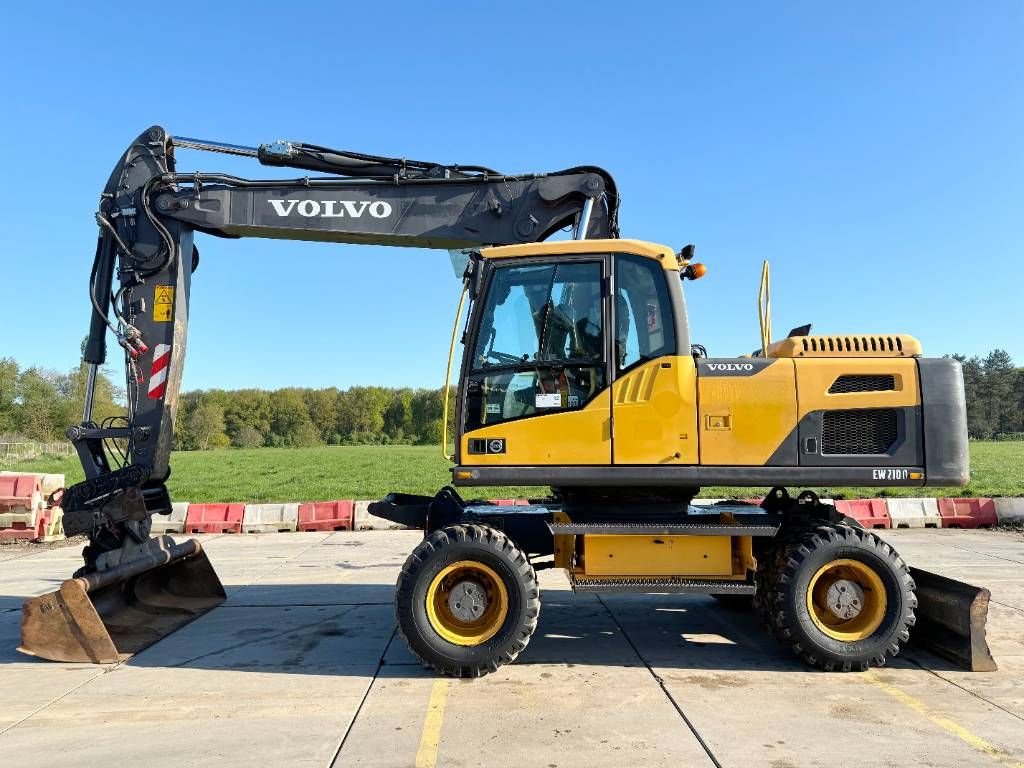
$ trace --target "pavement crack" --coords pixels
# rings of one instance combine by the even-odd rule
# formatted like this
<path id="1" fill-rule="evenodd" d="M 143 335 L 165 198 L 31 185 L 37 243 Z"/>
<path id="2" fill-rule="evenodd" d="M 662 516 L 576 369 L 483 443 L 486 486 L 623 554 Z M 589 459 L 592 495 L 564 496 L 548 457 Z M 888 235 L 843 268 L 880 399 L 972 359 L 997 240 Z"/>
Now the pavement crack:
<path id="1" fill-rule="evenodd" d="M 1018 606 L 1012 605 L 996 600 L 990 599 L 990 603 L 993 603 L 1001 606 L 1002 607 L 1008 608 L 1019 612 L 1024 613 L 1024 608 Z"/>
<path id="2" fill-rule="evenodd" d="M 378 678 L 388 652 L 397 634 L 397 627 L 396 625 L 382 651 L 373 675 L 342 736 L 328 767 L 333 768 L 337 763 L 341 752 Z"/>
<path id="3" fill-rule="evenodd" d="M 957 549 L 974 554 L 1001 560 L 1015 564 L 1024 565 L 1024 561 L 992 554 L 988 552 L 984 552 L 959 545 L 949 543 L 948 546 Z"/>
<path id="4" fill-rule="evenodd" d="M 640 662 L 644 666 L 700 745 L 716 768 L 722 768 L 722 764 L 718 760 L 708 745 L 692 722 L 687 716 L 679 703 L 668 689 L 662 677 L 656 673 L 652 667 L 643 656 L 614 613 L 605 602 L 600 594 L 595 594 L 597 599 L 605 609 L 616 626 Z"/>
<path id="5" fill-rule="evenodd" d="M 300 557 L 312 549 L 318 546 L 328 539 L 332 535 L 328 533 L 308 546 L 291 556 L 283 559 L 276 567 L 261 574 L 254 580 L 247 584 L 240 586 L 232 593 L 236 595 L 257 584 L 264 578 L 275 572 L 279 571 L 286 565 L 295 559 Z"/>
<path id="6" fill-rule="evenodd" d="M 963 686 L 935 670 L 929 668 L 915 658 L 908 658 L 908 661 L 923 670 L 933 675 L 963 692 L 998 709 L 1015 718 L 1024 721 L 1024 716 L 1021 715 Z"/>
<path id="7" fill-rule="evenodd" d="M 109 671 L 107 668 L 104 668 L 78 685 L 77 685 L 51 700 L 15 722 L 0 730 L 0 736 L 5 734 L 22 723 L 23 723 L 49 707 L 65 698 Z"/>

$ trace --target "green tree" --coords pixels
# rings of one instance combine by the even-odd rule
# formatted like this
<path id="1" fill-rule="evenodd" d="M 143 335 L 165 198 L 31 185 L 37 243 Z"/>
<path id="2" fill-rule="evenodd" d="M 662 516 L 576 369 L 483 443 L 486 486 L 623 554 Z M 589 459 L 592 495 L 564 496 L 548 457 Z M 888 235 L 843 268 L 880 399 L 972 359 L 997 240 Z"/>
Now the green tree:
<path id="1" fill-rule="evenodd" d="M 230 392 L 224 410 L 226 430 L 232 445 L 239 447 L 252 447 L 265 444 L 270 436 L 272 411 L 270 393 L 262 390 L 254 389 L 244 389 Z M 255 439 L 259 434 L 259 441 Z"/>
<path id="2" fill-rule="evenodd" d="M 411 425 L 417 443 L 422 445 L 431 444 L 439 444 L 441 439 L 441 427 L 443 412 L 443 388 L 436 390 L 420 390 L 415 393 L 411 402 Z"/>
<path id="3" fill-rule="evenodd" d="M 313 424 L 300 389 L 289 388 L 276 391 L 270 394 L 271 416 L 271 434 L 270 441 L 272 445 L 302 447 L 317 445 L 320 441 L 319 434 Z"/>
<path id="4" fill-rule="evenodd" d="M 215 399 L 208 400 L 204 399 L 189 414 L 186 430 L 197 450 L 205 450 L 227 446 L 229 441 L 225 431 L 225 427 L 223 407 L 215 402 Z"/>
<path id="5" fill-rule="evenodd" d="M 0 435 L 14 432 L 16 428 L 15 421 L 15 415 L 19 366 L 12 358 L 0 358 Z"/>
<path id="6" fill-rule="evenodd" d="M 370 387 L 356 386 L 339 394 L 337 409 L 336 431 L 347 438 L 357 434 L 370 435 L 381 435 L 384 427 L 384 412 L 390 403 L 391 397 L 390 391 L 381 387 Z"/>
<path id="7" fill-rule="evenodd" d="M 59 374 L 34 367 L 21 371 L 16 384 L 16 403 L 14 425 L 17 432 L 32 440 L 41 441 L 51 441 L 60 438 L 55 425 L 63 421 L 66 413 L 66 401 L 59 397 Z"/>
<path id="8" fill-rule="evenodd" d="M 984 359 L 981 364 L 983 375 L 983 385 L 979 394 L 993 435 L 1011 431 L 1017 413 L 1013 399 L 1015 371 L 1009 354 L 1002 349 L 993 349 Z"/>
<path id="9" fill-rule="evenodd" d="M 967 411 L 968 430 L 970 437 L 977 439 L 984 439 L 992 436 L 993 426 L 989 419 L 989 415 L 982 398 L 984 391 L 984 375 L 981 363 L 977 357 L 968 359 L 967 356 L 954 354 L 952 357 L 962 363 Z"/>
<path id="10" fill-rule="evenodd" d="M 320 441 L 328 442 L 336 430 L 338 397 L 340 392 L 334 387 L 325 389 L 306 389 L 301 392 L 308 411 L 310 419 L 319 436 Z"/>
<path id="11" fill-rule="evenodd" d="M 391 401 L 385 410 L 383 416 L 383 432 L 394 442 L 400 442 L 412 431 L 411 424 L 412 399 L 414 395 L 413 390 L 405 388 L 392 391 Z"/>

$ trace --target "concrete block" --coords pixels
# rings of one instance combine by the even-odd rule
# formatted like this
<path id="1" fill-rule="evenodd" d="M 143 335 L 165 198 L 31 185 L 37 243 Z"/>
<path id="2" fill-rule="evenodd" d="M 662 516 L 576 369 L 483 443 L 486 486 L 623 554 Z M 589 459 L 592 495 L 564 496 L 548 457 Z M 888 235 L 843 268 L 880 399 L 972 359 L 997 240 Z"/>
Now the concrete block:
<path id="1" fill-rule="evenodd" d="M 154 515 L 151 517 L 152 523 L 151 533 L 155 535 L 162 534 L 185 533 L 185 528 L 187 512 L 190 505 L 189 502 L 173 502 L 171 515 Z"/>
<path id="2" fill-rule="evenodd" d="M 1005 522 L 1009 521 L 1018 522 L 1024 522 L 1024 498 L 994 498 L 996 514 L 999 522 Z"/>
<path id="3" fill-rule="evenodd" d="M 891 498 L 886 500 L 887 507 L 893 528 L 941 528 L 941 519 L 938 509 L 937 499 L 933 498 Z"/>
<path id="4" fill-rule="evenodd" d="M 297 530 L 299 505 L 295 503 L 279 503 L 275 504 L 245 504 L 242 520 L 242 531 L 246 533 L 279 532 L 292 532 Z"/>

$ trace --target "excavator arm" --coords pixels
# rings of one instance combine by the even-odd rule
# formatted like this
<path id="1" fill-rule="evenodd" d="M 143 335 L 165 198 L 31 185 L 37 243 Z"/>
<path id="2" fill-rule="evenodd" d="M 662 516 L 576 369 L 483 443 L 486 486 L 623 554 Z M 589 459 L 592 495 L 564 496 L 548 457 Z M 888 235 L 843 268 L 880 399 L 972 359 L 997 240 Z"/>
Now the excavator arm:
<path id="1" fill-rule="evenodd" d="M 232 238 L 251 237 L 443 249 L 465 249 L 540 241 L 571 225 L 579 237 L 617 237 L 617 194 L 612 176 L 598 167 L 579 167 L 551 173 L 503 174 L 482 166 L 458 166 L 345 152 L 311 145 L 281 141 L 253 148 L 172 136 L 156 125 L 143 132 L 126 150 L 102 193 L 97 217 L 100 233 L 89 286 L 92 316 L 84 357 L 90 371 L 82 423 L 67 430 L 85 468 L 86 480 L 65 490 L 63 498 L 65 532 L 89 534 L 94 555 L 120 547 L 126 535 L 141 543 L 148 534 L 148 516 L 171 510 L 165 484 L 186 346 L 191 278 L 198 263 L 194 232 Z M 175 150 L 184 148 L 247 157 L 266 165 L 330 174 L 283 180 L 252 180 L 221 173 L 176 173 Z M 127 415 L 115 423 L 94 424 L 91 405 L 96 369 L 105 362 L 108 329 L 125 350 Z M 119 466 L 111 466 L 105 443 L 115 438 L 126 447 Z"/>

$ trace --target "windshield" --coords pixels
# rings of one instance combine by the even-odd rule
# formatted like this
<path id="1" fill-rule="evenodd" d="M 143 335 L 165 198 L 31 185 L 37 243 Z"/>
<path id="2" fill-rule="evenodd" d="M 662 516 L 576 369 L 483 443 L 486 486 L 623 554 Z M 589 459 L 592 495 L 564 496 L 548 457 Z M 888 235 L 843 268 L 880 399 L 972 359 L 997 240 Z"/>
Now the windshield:
<path id="1" fill-rule="evenodd" d="M 601 264 L 596 262 L 575 262 L 534 266 L 509 266 L 496 270 L 486 302 L 473 359 L 473 370 L 517 366 L 534 363 L 599 362 L 603 356 L 601 284 Z"/>
<path id="2" fill-rule="evenodd" d="M 581 408 L 606 386 L 603 324 L 602 265 L 599 261 L 576 261 L 524 266 L 510 265 L 495 269 L 484 305 L 467 384 L 466 424 L 469 429 L 546 412 Z"/>

